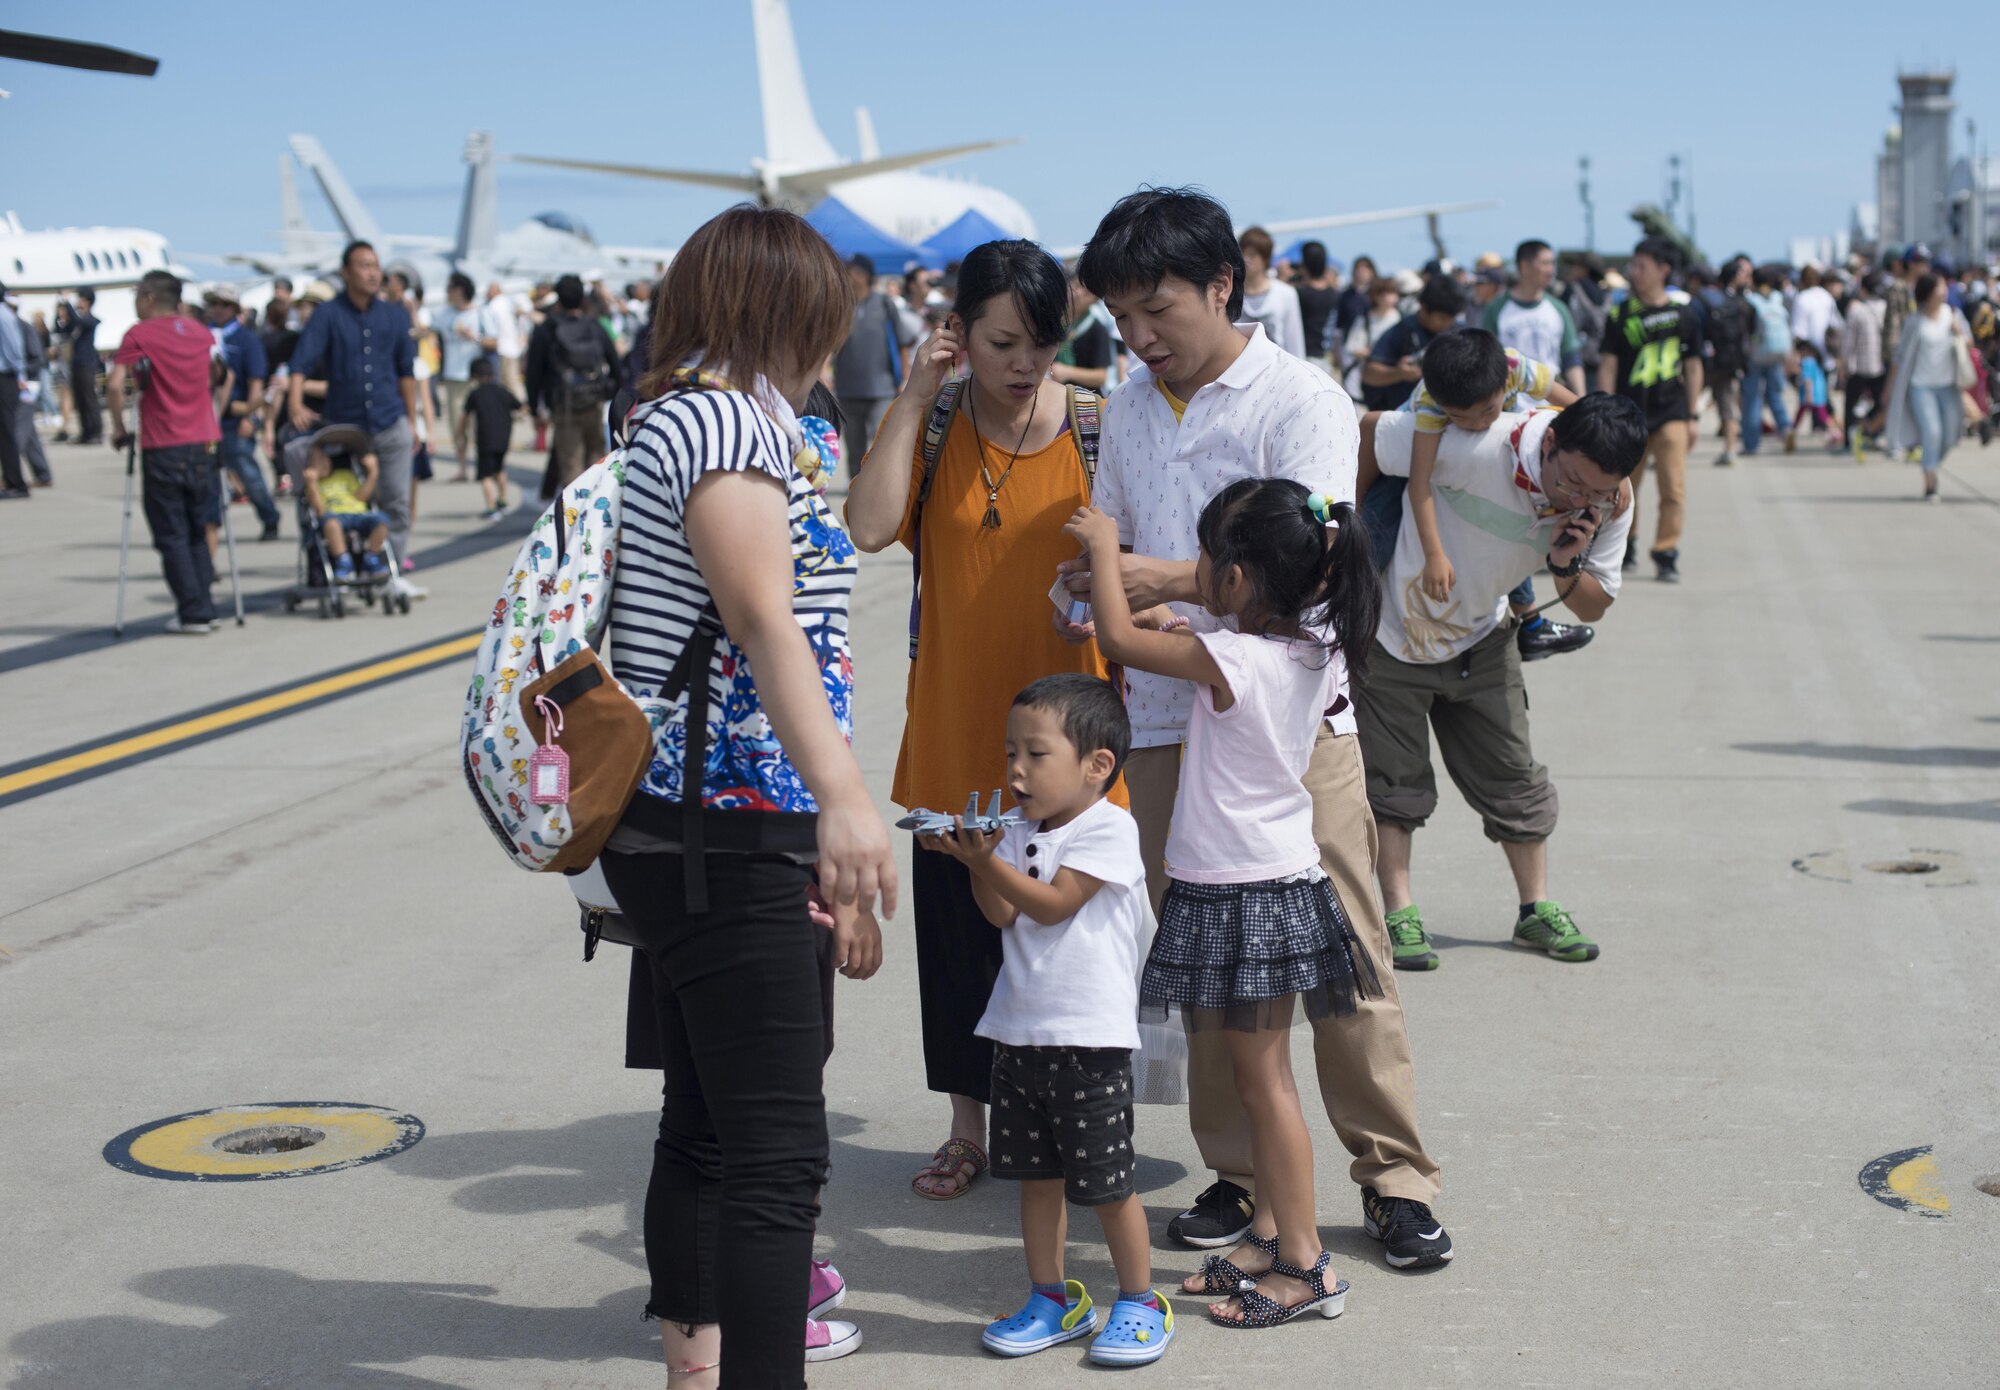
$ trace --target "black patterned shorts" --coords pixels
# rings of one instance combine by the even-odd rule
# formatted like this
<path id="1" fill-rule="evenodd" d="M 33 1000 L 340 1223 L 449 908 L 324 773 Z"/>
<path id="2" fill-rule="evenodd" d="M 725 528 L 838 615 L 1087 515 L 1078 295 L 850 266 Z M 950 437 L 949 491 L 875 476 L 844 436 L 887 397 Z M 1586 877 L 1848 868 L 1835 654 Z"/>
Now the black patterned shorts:
<path id="1" fill-rule="evenodd" d="M 1106 1205 L 1134 1193 L 1134 1169 L 1131 1051 L 1117 1048 L 1015 1047 L 1002 1044 L 995 1046 L 989 1147 L 994 1177 L 1015 1180 L 1064 1180 L 1067 1201 L 1082 1206 Z"/>

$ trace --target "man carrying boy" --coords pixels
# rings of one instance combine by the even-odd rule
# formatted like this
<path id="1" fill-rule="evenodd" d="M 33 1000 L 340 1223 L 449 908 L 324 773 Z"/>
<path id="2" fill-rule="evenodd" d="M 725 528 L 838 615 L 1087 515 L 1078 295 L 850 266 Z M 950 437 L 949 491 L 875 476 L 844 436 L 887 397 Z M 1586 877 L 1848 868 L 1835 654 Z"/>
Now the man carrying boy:
<path id="1" fill-rule="evenodd" d="M 309 458 L 304 480 L 308 505 L 321 519 L 322 534 L 333 561 L 332 578 L 340 582 L 356 578 L 356 566 L 349 548 L 357 538 L 366 546 L 359 571 L 371 577 L 388 573 L 383 548 L 388 533 L 386 516 L 370 506 L 379 482 L 379 462 L 369 433 L 355 426 L 334 426 L 321 430 L 308 441 Z"/>
<path id="2" fill-rule="evenodd" d="M 1198 593 L 1196 524 L 1203 505 L 1224 485 L 1244 476 L 1294 478 L 1335 502 L 1353 500 L 1359 435 L 1352 403 L 1336 381 L 1271 343 L 1260 328 L 1238 331 L 1244 265 L 1226 208 L 1199 192 L 1154 189 L 1122 199 L 1101 222 L 1079 264 L 1079 277 L 1106 302 L 1130 351 L 1144 363 L 1105 403 L 1094 503 L 1120 523 L 1125 587 L 1135 610 L 1169 602 L 1198 629 L 1215 625 Z M 1313 1021 L 1321 1096 L 1362 1191 L 1365 1227 L 1385 1243 L 1392 1266 L 1438 1264 L 1451 1257 L 1451 1240 L 1430 1212 L 1440 1172 L 1418 1138 L 1410 1051 L 1395 985 L 1386 975 L 1381 999 L 1363 999 L 1356 1014 Z M 1306 777 L 1323 864 L 1361 940 L 1377 961 L 1391 954 L 1374 887 L 1374 837 L 1349 699 L 1344 692 L 1327 716 Z M 1231 1245 L 1248 1231 L 1254 1212 L 1251 1131 L 1224 1043 L 1213 1031 L 1190 1037 L 1190 1125 L 1217 1180 L 1167 1228 L 1176 1239 L 1203 1249 Z M 1178 788 L 1180 751 L 1194 699 L 1189 683 L 1133 672 L 1127 678 L 1135 748 L 1124 772 L 1156 907 L 1166 888 L 1164 849 Z M 1247 1248 L 1231 1256 L 1246 1273 L 1262 1273 L 1268 1259 Z M 1089 595 L 1081 560 L 1064 565 L 1079 598 Z M 1057 624 L 1074 641 L 1090 632 Z"/>
<path id="3" fill-rule="evenodd" d="M 480 357 L 469 367 L 471 388 L 465 402 L 465 412 L 473 420 L 477 454 L 477 475 L 485 500 L 484 520 L 499 519 L 507 510 L 508 489 L 505 474 L 505 457 L 510 445 L 514 418 L 522 408 L 522 401 L 496 382 L 492 358 Z"/>
<path id="4" fill-rule="evenodd" d="M 1130 724 L 1116 689 L 1100 678 L 1070 672 L 1040 679 L 1017 695 L 1006 728 L 1009 788 L 1022 819 L 1003 831 L 983 835 L 959 821 L 956 833 L 922 836 L 924 847 L 947 853 L 969 866 L 974 897 L 989 922 L 1002 931 L 1003 964 L 976 1033 L 993 1041 L 992 1175 L 1021 1182 L 1021 1222 L 1032 1291 L 1019 1313 L 988 1325 L 982 1344 L 1001 1355 L 1022 1356 L 1091 1334 L 1098 1322 L 1085 1286 L 1064 1277 L 1065 1201 L 1096 1209 L 1118 1274 L 1120 1295 L 1089 1355 L 1098 1363 L 1128 1365 L 1159 1360 L 1174 1336 L 1174 1310 L 1151 1289 L 1150 1234 L 1134 1183 L 1132 1052 L 1138 1047 L 1138 982 L 1155 927 L 1139 828 L 1130 813 L 1105 798 L 1129 755 Z"/>
<path id="5" fill-rule="evenodd" d="M 1621 397 L 1596 393 L 1560 412 L 1499 415 L 1483 432 L 1451 429 L 1439 441 L 1434 476 L 1438 534 L 1457 581 L 1443 603 L 1425 594 L 1415 516 L 1405 513 L 1369 664 L 1370 680 L 1356 695 L 1360 746 L 1367 770 L 1367 793 L 1380 839 L 1380 882 L 1400 968 L 1434 969 L 1436 958 L 1411 895 L 1409 871 L 1413 834 L 1437 807 L 1437 788 L 1429 751 L 1433 730 L 1447 770 L 1494 840 L 1503 846 L 1520 893 L 1512 941 L 1567 963 L 1595 960 L 1599 949 L 1547 893 L 1546 842 L 1556 821 L 1557 799 L 1545 768 L 1532 757 L 1520 656 L 1506 628 L 1507 592 L 1522 579 L 1546 567 L 1562 601 L 1588 622 L 1600 620 L 1619 591 L 1623 545 L 1633 523 L 1629 478 L 1647 446 L 1644 414 L 1636 404 Z M 1414 414 L 1370 412 L 1363 420 L 1359 470 L 1364 493 L 1377 475 L 1406 476 L 1417 432 Z"/>

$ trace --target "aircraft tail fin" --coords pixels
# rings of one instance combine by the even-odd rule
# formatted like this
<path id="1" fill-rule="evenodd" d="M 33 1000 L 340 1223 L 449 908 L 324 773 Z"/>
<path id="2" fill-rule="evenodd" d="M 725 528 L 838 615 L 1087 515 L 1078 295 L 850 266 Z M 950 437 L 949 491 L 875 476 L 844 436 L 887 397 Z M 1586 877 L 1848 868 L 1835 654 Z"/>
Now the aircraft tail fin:
<path id="1" fill-rule="evenodd" d="M 306 254 L 316 245 L 316 235 L 307 222 L 297 187 L 292 160 L 288 155 L 280 153 L 279 158 L 279 192 L 281 211 L 281 243 L 284 253 L 289 256 Z"/>
<path id="2" fill-rule="evenodd" d="M 869 108 L 862 106 L 855 109 L 859 151 L 859 159 L 864 162 L 875 160 L 882 156 Z"/>
<path id="3" fill-rule="evenodd" d="M 294 155 L 313 176 L 332 207 L 345 232 L 350 238 L 374 242 L 380 239 L 381 231 L 373 216 L 360 201 L 318 141 L 313 136 L 294 134 L 289 142 Z"/>
<path id="4" fill-rule="evenodd" d="M 1002 814 L 1002 792 L 996 788 L 992 793 L 986 817 L 991 820 L 998 821 Z"/>
<path id="5" fill-rule="evenodd" d="M 774 166 L 820 168 L 838 163 L 838 156 L 813 116 L 786 0 L 751 0 L 765 139 L 765 159 Z"/>
<path id="6" fill-rule="evenodd" d="M 452 252 L 454 263 L 470 261 L 483 263 L 491 259 L 497 234 L 497 197 L 493 140 L 489 131 L 474 131 L 468 134 L 463 154 L 468 170 L 456 237 Z"/>
<path id="7" fill-rule="evenodd" d="M 976 791 L 970 794 L 965 808 L 962 814 L 965 821 L 970 822 L 978 819 L 979 809 L 979 798 Z"/>

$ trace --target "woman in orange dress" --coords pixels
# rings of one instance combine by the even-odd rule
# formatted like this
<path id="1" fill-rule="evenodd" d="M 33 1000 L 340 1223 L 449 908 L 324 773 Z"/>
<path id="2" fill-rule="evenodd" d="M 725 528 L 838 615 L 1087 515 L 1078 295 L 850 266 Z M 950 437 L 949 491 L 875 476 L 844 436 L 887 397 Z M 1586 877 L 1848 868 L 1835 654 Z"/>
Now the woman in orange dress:
<path id="1" fill-rule="evenodd" d="M 921 562 L 921 611 L 914 624 L 906 724 L 891 796 L 900 806 L 952 812 L 1007 785 L 1004 745 L 1007 714 L 1016 693 L 1037 678 L 1057 672 L 1107 673 L 1094 642 L 1070 646 L 1052 628 L 1049 593 L 1059 564 L 1078 552 L 1061 527 L 1090 494 L 1081 435 L 1095 435 L 1096 399 L 1048 376 L 1070 321 L 1068 286 L 1061 265 L 1035 242 L 1002 240 L 977 247 L 962 261 L 954 310 L 939 331 L 917 349 L 904 386 L 850 487 L 845 520 L 858 548 L 873 553 L 901 543 Z M 983 1172 L 993 1044 L 974 1035 L 1002 961 L 1001 938 L 976 906 L 966 867 L 942 853 L 913 847 L 913 890 L 927 1085 L 951 1099 L 950 1135 L 912 1182 L 919 1194 L 938 1201 L 958 1197 Z M 955 401 L 927 496 L 923 495 L 925 434 L 935 405 L 948 389 Z"/>

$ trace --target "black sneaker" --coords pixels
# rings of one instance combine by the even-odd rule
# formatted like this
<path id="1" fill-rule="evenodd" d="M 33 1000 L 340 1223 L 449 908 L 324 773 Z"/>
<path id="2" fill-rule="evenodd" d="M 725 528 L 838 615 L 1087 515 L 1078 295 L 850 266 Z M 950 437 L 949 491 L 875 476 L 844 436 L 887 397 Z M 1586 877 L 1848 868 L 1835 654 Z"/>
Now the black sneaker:
<path id="1" fill-rule="evenodd" d="M 1368 1235 L 1385 1243 L 1385 1258 L 1390 1266 L 1400 1269 L 1440 1266 L 1452 1259 L 1454 1252 L 1450 1237 L 1425 1204 L 1410 1199 L 1384 1198 L 1373 1187 L 1362 1187 L 1364 1227 Z"/>
<path id="2" fill-rule="evenodd" d="M 1255 1212 L 1255 1200 L 1248 1191 L 1226 1180 L 1218 1180 L 1200 1194 L 1192 1207 L 1171 1219 L 1167 1228 L 1169 1235 L 1184 1245 L 1204 1249 L 1234 1245 L 1249 1231 Z"/>
<path id="3" fill-rule="evenodd" d="M 1636 541 L 1628 538 L 1628 542 L 1622 562 L 1621 569 L 1625 571 L 1631 571 L 1637 568 L 1637 558 Z"/>
<path id="4" fill-rule="evenodd" d="M 280 539 L 280 531 L 279 524 L 275 521 L 264 527 L 259 537 L 259 542 L 270 542 Z"/>
<path id="5" fill-rule="evenodd" d="M 1587 645 L 1594 639 L 1594 628 L 1587 624 L 1564 624 L 1545 619 L 1532 627 L 1524 626 L 1517 631 L 1517 643 L 1522 661 L 1528 662 L 1578 650 Z"/>
<path id="6" fill-rule="evenodd" d="M 1657 581 L 1663 583 L 1680 583 L 1680 576 L 1678 570 L 1678 549 L 1651 551 L 1651 558 L 1655 564 Z"/>

